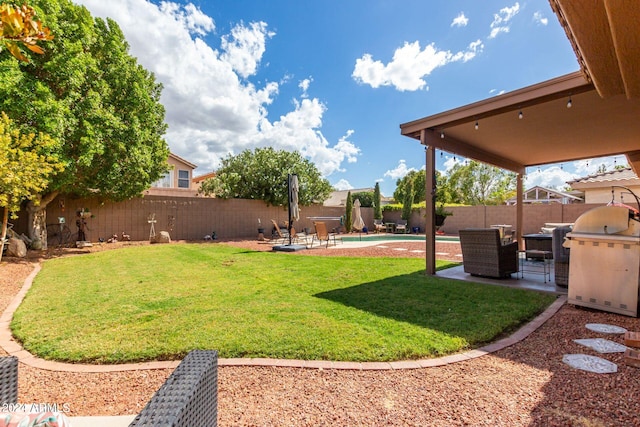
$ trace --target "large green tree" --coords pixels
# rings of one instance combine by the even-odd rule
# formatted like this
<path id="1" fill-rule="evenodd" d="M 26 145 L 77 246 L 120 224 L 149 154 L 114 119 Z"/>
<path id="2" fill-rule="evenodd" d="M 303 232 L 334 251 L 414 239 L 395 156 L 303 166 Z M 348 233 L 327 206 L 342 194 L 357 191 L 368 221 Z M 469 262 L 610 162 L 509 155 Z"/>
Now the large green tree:
<path id="1" fill-rule="evenodd" d="M 299 185 L 298 199 L 301 206 L 307 206 L 313 203 L 321 203 L 329 197 L 332 188 L 328 181 L 322 177 L 318 169 L 310 160 L 303 158 L 299 151 L 291 152 L 283 150 L 276 150 L 270 147 L 252 150 L 245 150 L 236 156 L 230 155 L 222 160 L 222 165 L 216 172 L 216 176 L 203 182 L 200 189 L 201 193 L 222 198 L 237 198 L 263 200 L 269 205 L 284 206 L 288 203 L 287 174 L 297 174 Z"/>
<path id="2" fill-rule="evenodd" d="M 401 179 L 397 180 L 396 184 L 397 186 L 393 196 L 396 202 L 401 203 L 405 201 L 407 188 L 410 182 L 413 190 L 413 203 L 418 204 L 425 201 L 426 181 L 426 172 L 424 168 L 418 171 L 411 171 Z M 445 176 L 440 172 L 436 170 L 436 185 L 437 189 L 436 194 L 436 201 L 439 203 L 447 203 L 451 202 Z"/>
<path id="3" fill-rule="evenodd" d="M 28 64 L 7 56 L 0 61 L 0 108 L 26 133 L 44 133 L 61 142 L 55 155 L 64 163 L 65 170 L 54 177 L 44 191 L 28 207 L 31 225 L 30 238 L 39 233 L 42 241 L 46 241 L 45 217 L 39 212 L 60 193 L 82 196 L 94 196 L 109 200 L 122 200 L 139 195 L 168 170 L 167 157 L 169 153 L 165 139 L 164 107 L 160 104 L 161 84 L 129 54 L 129 47 L 118 25 L 112 20 L 94 19 L 85 7 L 75 5 L 70 0 L 31 0 L 33 5 L 56 38 L 48 44 L 44 55 L 32 55 Z"/>
<path id="4" fill-rule="evenodd" d="M 466 164 L 457 164 L 449 172 L 447 183 L 453 202 L 470 205 L 495 205 L 502 204 L 512 195 L 515 190 L 516 180 L 516 175 L 512 173 L 487 164 L 475 161 L 471 161 Z"/>

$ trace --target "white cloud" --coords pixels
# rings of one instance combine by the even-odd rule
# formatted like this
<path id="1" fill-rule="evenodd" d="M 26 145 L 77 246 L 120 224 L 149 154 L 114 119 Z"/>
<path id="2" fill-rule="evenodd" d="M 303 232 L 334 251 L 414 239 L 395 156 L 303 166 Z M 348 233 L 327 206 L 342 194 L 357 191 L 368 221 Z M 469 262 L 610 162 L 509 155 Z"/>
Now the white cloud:
<path id="1" fill-rule="evenodd" d="M 399 162 L 395 169 L 386 171 L 384 174 L 384 177 L 389 177 L 394 180 L 400 179 L 407 175 L 410 171 L 416 171 L 416 168 L 408 168 L 405 160 L 399 160 Z"/>
<path id="2" fill-rule="evenodd" d="M 303 80 L 299 82 L 298 86 L 302 91 L 301 97 L 304 98 L 308 98 L 308 94 L 307 92 L 313 79 L 310 77 L 308 78 Z"/>
<path id="3" fill-rule="evenodd" d="M 555 165 L 543 169 L 541 168 L 528 173 L 525 177 L 524 182 L 527 189 L 531 188 L 535 186 L 540 186 L 546 188 L 558 190 L 563 190 L 567 186 L 567 182 L 575 179 L 579 176 L 566 170 L 561 166 Z"/>
<path id="4" fill-rule="evenodd" d="M 380 60 L 374 60 L 371 54 L 364 54 L 361 58 L 357 59 L 352 76 L 357 82 L 369 85 L 374 88 L 382 86 L 392 86 L 401 91 L 413 91 L 423 89 L 428 89 L 427 83 L 423 77 L 430 75 L 434 70 L 451 62 L 461 61 L 465 62 L 471 59 L 484 48 L 481 41 L 477 40 L 471 43 L 466 50 L 454 54 L 449 51 L 438 50 L 433 42 L 422 49 L 418 40 L 412 43 L 405 42 L 403 47 L 396 49 L 392 61 L 385 65 Z"/>
<path id="5" fill-rule="evenodd" d="M 500 95 L 505 93 L 505 90 L 491 89 L 489 92 L 490 95 L 496 95 L 494 96 Z"/>
<path id="6" fill-rule="evenodd" d="M 452 27 L 456 26 L 457 27 L 463 27 L 467 25 L 469 20 L 464 14 L 462 11 L 452 22 L 450 26 Z"/>
<path id="7" fill-rule="evenodd" d="M 332 186 L 338 191 L 349 190 L 350 190 L 354 188 L 347 180 L 343 179 L 342 179 Z"/>
<path id="8" fill-rule="evenodd" d="M 249 26 L 237 25 L 232 29 L 231 35 L 223 36 L 221 46 L 225 52 L 221 55 L 221 60 L 230 64 L 241 76 L 245 78 L 255 73 L 259 62 L 266 49 L 265 45 L 267 37 L 272 38 L 276 33 L 267 31 L 267 24 L 263 22 L 252 22 Z"/>
<path id="9" fill-rule="evenodd" d="M 501 33 L 508 33 L 510 30 L 510 22 L 513 17 L 518 14 L 520 10 L 520 6 L 517 1 L 513 6 L 500 9 L 499 13 L 494 14 L 494 19 L 490 26 L 491 30 L 490 34 L 488 38 L 492 39 L 496 37 Z"/>
<path id="10" fill-rule="evenodd" d="M 548 25 L 548 18 L 544 17 L 542 13 L 540 11 L 536 11 L 533 16 L 533 20 L 537 23 L 544 26 Z"/>
<path id="11" fill-rule="evenodd" d="M 361 150 L 348 139 L 353 131 L 334 143 L 327 141 L 321 131 L 325 106 L 318 98 L 308 99 L 305 91 L 311 81 L 301 83 L 302 99 L 293 101 L 293 109 L 272 122 L 268 118 L 268 108 L 279 94 L 280 86 L 290 82 L 294 76 L 285 75 L 277 82 L 265 82 L 259 87 L 245 79 L 257 73 L 269 39 L 276 36 L 264 22 L 239 23 L 232 27 L 229 34 L 221 35 L 218 49 L 211 46 L 203 39 L 216 29 L 214 21 L 193 4 L 182 5 L 166 1 L 157 5 L 145 0 L 76 0 L 88 8 L 93 16 L 114 19 L 120 26 L 130 46 L 130 53 L 164 85 L 161 101 L 165 107 L 168 127 L 166 138 L 172 151 L 199 166 L 199 170 L 212 170 L 219 166 L 221 157 L 258 147 L 271 146 L 277 149 L 297 150 L 314 161 L 325 177 L 341 169 L 342 162 L 355 162 Z"/>

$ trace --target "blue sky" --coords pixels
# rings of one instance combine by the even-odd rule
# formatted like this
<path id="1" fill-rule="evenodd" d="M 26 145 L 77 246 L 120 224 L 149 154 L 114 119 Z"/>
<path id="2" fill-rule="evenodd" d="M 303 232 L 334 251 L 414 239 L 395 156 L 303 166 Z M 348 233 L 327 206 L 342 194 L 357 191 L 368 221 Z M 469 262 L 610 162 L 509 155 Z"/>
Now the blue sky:
<path id="1" fill-rule="evenodd" d="M 272 146 L 278 149 L 297 150 L 314 162 L 331 184 L 340 189 L 373 187 L 379 181 L 383 195 L 392 196 L 397 180 L 411 170 L 424 168 L 424 149 L 417 141 L 400 135 L 400 124 L 579 70 L 573 51 L 547 0 L 510 1 L 382 0 L 232 0 L 217 1 L 75 0 L 88 8 L 94 16 L 109 17 L 119 23 L 130 45 L 130 53 L 164 85 L 162 98 L 169 127 L 166 138 L 173 152 L 199 166 L 195 175 L 214 171 L 223 157 L 258 147 Z M 599 165 L 627 164 L 621 156 L 527 170 L 526 184 L 562 188 L 566 181 L 595 172 Z M 447 153 L 437 156 L 439 170 L 445 172 L 458 159 Z"/>

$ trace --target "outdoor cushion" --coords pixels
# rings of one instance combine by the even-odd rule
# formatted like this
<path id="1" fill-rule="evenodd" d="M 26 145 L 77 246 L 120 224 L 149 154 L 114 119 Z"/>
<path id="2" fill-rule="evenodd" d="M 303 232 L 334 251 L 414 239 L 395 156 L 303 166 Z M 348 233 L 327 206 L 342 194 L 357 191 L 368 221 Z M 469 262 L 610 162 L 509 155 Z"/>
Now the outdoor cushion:
<path id="1" fill-rule="evenodd" d="M 64 414 L 59 412 L 40 412 L 36 413 L 24 412 L 7 412 L 5 413 L 0 413 L 0 427 L 67 427 L 71 426 L 70 422 Z M 28 409 L 30 405 L 16 404 L 15 406 Z"/>

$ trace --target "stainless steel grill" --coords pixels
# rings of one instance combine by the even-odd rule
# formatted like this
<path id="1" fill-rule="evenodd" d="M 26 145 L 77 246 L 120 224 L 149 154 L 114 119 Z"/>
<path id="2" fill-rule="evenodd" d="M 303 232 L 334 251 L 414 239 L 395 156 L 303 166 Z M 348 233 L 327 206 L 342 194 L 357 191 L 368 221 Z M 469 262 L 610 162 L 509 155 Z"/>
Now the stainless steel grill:
<path id="1" fill-rule="evenodd" d="M 602 206 L 590 210 L 581 215 L 576 221 L 571 232 L 567 234 L 564 246 L 570 248 L 569 280 L 568 285 L 568 302 L 574 304 L 637 317 L 639 308 L 640 254 L 640 218 L 635 210 L 627 206 Z"/>

